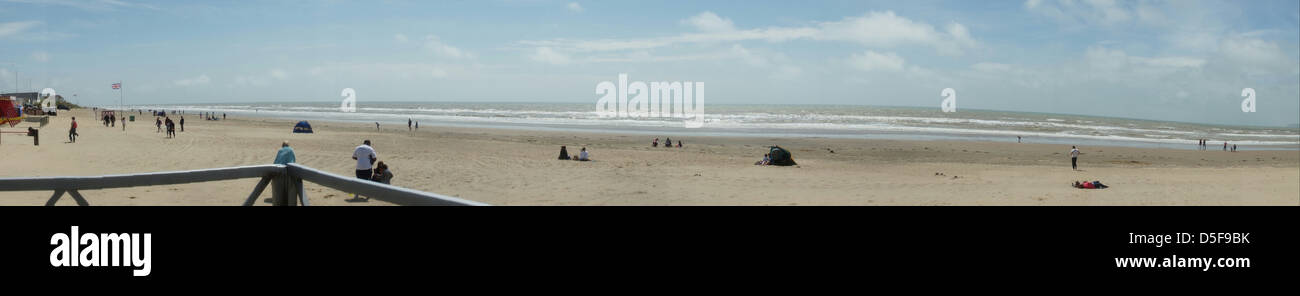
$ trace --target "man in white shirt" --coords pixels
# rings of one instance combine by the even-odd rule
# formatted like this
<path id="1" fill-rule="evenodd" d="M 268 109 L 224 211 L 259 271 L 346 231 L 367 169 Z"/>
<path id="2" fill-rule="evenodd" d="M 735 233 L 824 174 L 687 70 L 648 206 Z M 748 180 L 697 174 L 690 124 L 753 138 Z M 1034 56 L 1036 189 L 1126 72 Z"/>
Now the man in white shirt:
<path id="1" fill-rule="evenodd" d="M 360 179 L 370 180 L 373 172 L 373 165 L 377 159 L 377 155 L 374 149 L 370 146 L 371 144 L 370 140 L 365 140 L 362 145 L 355 148 L 352 159 L 357 160 L 356 167 L 356 177 Z"/>
<path id="2" fill-rule="evenodd" d="M 1072 150 L 1070 152 L 1072 167 L 1075 170 L 1077 170 L 1077 158 L 1080 153 L 1076 146 L 1072 146 Z"/>

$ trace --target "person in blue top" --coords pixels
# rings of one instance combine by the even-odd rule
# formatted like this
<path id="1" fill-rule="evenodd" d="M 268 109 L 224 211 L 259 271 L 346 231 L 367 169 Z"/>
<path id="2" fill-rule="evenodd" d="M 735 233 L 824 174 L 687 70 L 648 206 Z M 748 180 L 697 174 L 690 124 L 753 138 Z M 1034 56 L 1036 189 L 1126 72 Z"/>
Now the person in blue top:
<path id="1" fill-rule="evenodd" d="M 277 152 L 277 155 L 274 161 L 274 164 L 282 164 L 280 165 L 296 162 L 295 154 L 288 141 L 284 141 L 282 144 L 282 148 Z"/>

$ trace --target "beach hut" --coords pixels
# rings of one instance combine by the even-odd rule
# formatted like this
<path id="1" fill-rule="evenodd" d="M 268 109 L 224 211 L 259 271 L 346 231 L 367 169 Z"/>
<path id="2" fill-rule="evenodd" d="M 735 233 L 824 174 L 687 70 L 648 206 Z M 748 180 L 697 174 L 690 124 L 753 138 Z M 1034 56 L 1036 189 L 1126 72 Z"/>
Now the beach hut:
<path id="1" fill-rule="evenodd" d="M 295 126 L 293 130 L 293 133 L 313 133 L 312 128 L 308 122 L 306 121 L 299 121 Z"/>
<path id="2" fill-rule="evenodd" d="M 769 152 L 769 156 L 771 160 L 771 165 L 784 166 L 792 166 L 797 164 L 793 159 L 791 153 L 787 150 L 778 146 L 772 146 Z"/>

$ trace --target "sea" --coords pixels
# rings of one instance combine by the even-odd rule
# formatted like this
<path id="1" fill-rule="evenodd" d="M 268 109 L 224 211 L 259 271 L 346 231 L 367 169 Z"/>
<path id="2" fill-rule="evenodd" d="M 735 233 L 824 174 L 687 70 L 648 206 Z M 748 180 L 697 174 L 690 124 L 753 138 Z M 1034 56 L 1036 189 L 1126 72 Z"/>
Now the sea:
<path id="1" fill-rule="evenodd" d="M 422 128 L 434 128 L 439 126 L 594 132 L 644 135 L 648 137 L 731 136 L 785 138 L 847 138 L 913 140 L 955 140 L 1042 143 L 1084 146 L 1116 146 L 1195 149 L 1198 139 L 1209 139 L 1209 149 L 1222 149 L 1223 142 L 1238 145 L 1238 150 L 1300 150 L 1300 128 L 1236 126 L 1060 114 L 963 109 L 958 112 L 946 113 L 934 108 L 843 105 L 707 105 L 704 109 L 704 126 L 697 128 L 686 128 L 681 118 L 610 118 L 601 116 L 594 103 L 468 103 L 446 102 L 370 102 L 357 106 L 355 112 L 341 112 L 339 102 L 296 102 L 292 103 L 259 103 L 148 105 L 129 106 L 130 109 L 180 111 L 190 114 L 213 112 L 242 117 L 260 117 L 295 120 L 368 123 L 379 122 L 383 128 L 404 128 L 408 120 L 418 121 Z"/>

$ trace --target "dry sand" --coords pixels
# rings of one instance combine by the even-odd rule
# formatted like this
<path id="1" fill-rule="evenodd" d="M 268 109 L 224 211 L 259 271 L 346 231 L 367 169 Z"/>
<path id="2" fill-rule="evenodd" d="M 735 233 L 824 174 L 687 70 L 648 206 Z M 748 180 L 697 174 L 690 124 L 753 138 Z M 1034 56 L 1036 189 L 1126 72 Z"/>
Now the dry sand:
<path id="1" fill-rule="evenodd" d="M 352 149 L 364 139 L 372 140 L 381 160 L 393 166 L 395 185 L 499 205 L 1285 205 L 1300 206 L 1300 151 L 1252 151 L 1234 152 L 1112 147 L 1081 147 L 1080 172 L 1069 169 L 1068 146 L 962 141 L 914 141 L 716 137 L 707 138 L 663 136 L 686 141 L 685 149 L 650 148 L 651 137 L 602 133 L 572 133 L 424 126 L 419 132 L 408 132 L 405 126 L 388 125 L 380 132 L 371 124 L 312 122 L 316 134 L 293 134 L 291 121 L 256 118 L 232 118 L 226 121 L 203 121 L 196 115 L 186 115 L 186 131 L 169 140 L 155 130 L 152 116 L 139 116 L 125 130 L 101 126 L 89 110 L 75 110 L 81 136 L 76 143 L 67 143 L 68 114 L 56 117 L 42 131 L 42 146 L 33 146 L 29 137 L 4 133 L 0 146 L 3 164 L 0 177 L 81 176 L 198 169 L 271 163 L 282 140 L 291 141 L 299 163 L 345 176 L 353 176 Z M 182 185 L 82 191 L 91 205 L 239 205 L 256 184 L 256 178 Z M 314 205 L 384 205 L 383 201 L 350 202 L 346 193 L 306 183 L 308 195 Z M 792 150 L 799 167 L 752 166 L 773 143 Z M 0 205 L 43 205 L 52 192 L 0 192 Z M 567 145 L 572 153 L 585 146 L 591 151 L 594 162 L 556 161 L 560 145 Z M 1067 185 L 1078 180 L 1099 180 L 1112 187 L 1102 190 L 1079 190 Z M 269 205 L 267 191 L 257 205 Z M 75 204 L 66 195 L 58 204 Z M 26 129 L 25 123 L 7 131 Z"/>

